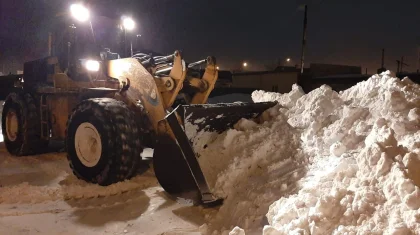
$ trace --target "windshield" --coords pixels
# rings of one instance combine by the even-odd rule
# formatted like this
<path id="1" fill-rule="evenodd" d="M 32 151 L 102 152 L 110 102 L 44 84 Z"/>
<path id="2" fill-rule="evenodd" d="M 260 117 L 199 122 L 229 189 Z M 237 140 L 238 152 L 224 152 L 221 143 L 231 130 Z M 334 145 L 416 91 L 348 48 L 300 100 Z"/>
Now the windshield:
<path id="1" fill-rule="evenodd" d="M 105 53 L 116 54 L 114 53 L 120 54 L 122 47 L 122 37 L 124 36 L 121 29 L 118 26 L 117 21 L 106 17 L 101 16 L 97 16 L 92 22 L 77 26 L 76 33 L 77 37 L 77 41 L 76 45 L 79 57 L 79 58 L 98 57 Z M 116 59 L 115 57 L 110 59 Z"/>

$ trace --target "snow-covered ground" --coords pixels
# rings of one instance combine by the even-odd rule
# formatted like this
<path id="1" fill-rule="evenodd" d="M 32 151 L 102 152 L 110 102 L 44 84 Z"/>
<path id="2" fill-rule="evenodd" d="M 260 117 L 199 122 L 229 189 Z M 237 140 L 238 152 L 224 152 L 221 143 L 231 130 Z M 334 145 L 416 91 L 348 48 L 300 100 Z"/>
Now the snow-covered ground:
<path id="1" fill-rule="evenodd" d="M 0 150 L 0 234 L 12 235 L 17 234 L 143 234 L 147 235 L 162 234 L 174 235 L 189 234 L 198 234 L 198 227 L 205 222 L 203 208 L 195 206 L 189 201 L 169 197 L 158 184 L 151 169 L 129 181 L 105 187 L 89 184 L 75 178 L 69 169 L 64 153 L 54 153 L 37 156 L 16 158 L 9 155 L 1 143 Z"/>

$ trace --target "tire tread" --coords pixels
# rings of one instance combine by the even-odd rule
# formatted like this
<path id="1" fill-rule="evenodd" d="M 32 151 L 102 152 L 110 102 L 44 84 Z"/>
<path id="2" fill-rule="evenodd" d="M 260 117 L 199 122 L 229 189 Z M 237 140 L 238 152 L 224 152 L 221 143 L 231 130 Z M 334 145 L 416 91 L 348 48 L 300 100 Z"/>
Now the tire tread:
<path id="1" fill-rule="evenodd" d="M 83 176 L 83 172 L 78 172 L 71 160 L 76 156 L 70 156 L 67 150 L 68 156 L 69 164 L 75 175 L 79 178 L 93 183 L 97 183 L 101 185 L 107 185 L 131 178 L 136 172 L 141 159 L 140 154 L 143 149 L 139 140 L 139 135 L 134 115 L 123 102 L 110 98 L 93 98 L 81 102 L 74 110 L 71 114 L 68 120 L 66 132 L 66 150 L 68 147 L 67 139 L 69 126 L 74 116 L 86 110 L 92 110 L 96 117 L 102 122 L 104 131 L 108 137 L 108 141 L 107 145 L 111 147 L 113 152 L 106 165 L 99 175 L 90 179 Z"/>

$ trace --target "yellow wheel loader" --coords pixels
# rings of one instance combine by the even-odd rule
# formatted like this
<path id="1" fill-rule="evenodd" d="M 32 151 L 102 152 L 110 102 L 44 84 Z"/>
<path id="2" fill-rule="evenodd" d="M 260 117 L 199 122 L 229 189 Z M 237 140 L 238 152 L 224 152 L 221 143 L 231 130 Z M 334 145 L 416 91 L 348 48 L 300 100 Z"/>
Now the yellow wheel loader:
<path id="1" fill-rule="evenodd" d="M 158 56 L 142 53 L 127 53 L 126 39 L 115 43 L 114 39 L 121 37 L 121 27 L 112 21 L 111 27 L 101 26 L 101 30 L 81 23 L 72 25 L 59 34 L 50 35 L 50 57 L 25 63 L 23 78 L 16 83 L 18 91 L 10 93 L 5 101 L 2 116 L 2 131 L 7 150 L 12 154 L 18 156 L 35 154 L 44 152 L 50 140 L 60 140 L 64 141 L 70 167 L 78 178 L 101 185 L 107 185 L 128 179 L 134 175 L 142 161 L 140 154 L 146 146 L 154 148 L 153 165 L 156 177 L 164 190 L 171 194 L 195 190 L 200 193 L 202 202 L 209 203 L 219 200 L 213 196 L 197 159 L 199 157 L 192 147 L 194 136 L 185 133 L 196 133 L 200 131 L 222 132 L 231 127 L 241 118 L 253 118 L 276 104 L 272 103 L 242 104 L 244 103 L 210 105 L 206 103 L 218 77 L 215 58 L 211 57 L 194 63 L 185 63 L 180 50 L 168 56 Z M 199 65 L 205 65 L 204 72 L 196 74 L 193 68 Z M 196 132 L 187 131 L 187 122 L 194 123 Z M 99 34 L 109 28 L 116 29 L 115 33 Z"/>

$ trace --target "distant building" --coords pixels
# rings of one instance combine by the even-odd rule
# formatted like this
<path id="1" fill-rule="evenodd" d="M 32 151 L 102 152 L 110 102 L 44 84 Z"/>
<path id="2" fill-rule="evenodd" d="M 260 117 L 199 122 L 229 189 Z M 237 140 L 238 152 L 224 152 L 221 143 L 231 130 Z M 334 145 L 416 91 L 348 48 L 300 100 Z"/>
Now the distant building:
<path id="1" fill-rule="evenodd" d="M 418 72 L 416 73 L 397 73 L 396 76 L 401 79 L 405 79 L 403 78 L 407 77 L 414 82 L 420 84 L 420 73 Z"/>
<path id="2" fill-rule="evenodd" d="M 342 90 L 352 86 L 358 82 L 368 79 L 370 75 L 362 74 L 362 68 L 358 66 L 339 65 L 331 64 L 312 63 L 309 68 L 305 68 L 302 76 L 300 73 L 300 68 L 291 66 L 278 66 L 272 71 L 237 72 L 219 71 L 219 79 L 216 84 L 216 88 L 213 93 L 213 95 L 217 95 L 225 93 L 250 93 L 254 90 L 258 89 L 268 91 L 283 93 L 289 92 L 291 89 L 293 84 L 299 84 L 307 92 L 308 92 L 324 84 L 330 85 L 336 91 Z"/>
<path id="3" fill-rule="evenodd" d="M 362 68 L 359 66 L 337 65 L 333 64 L 329 64 L 311 63 L 309 68 L 304 74 L 301 79 L 300 84 L 305 92 L 309 92 L 325 84 L 330 86 L 333 90 L 338 91 L 345 90 L 361 81 L 366 80 L 370 77 L 370 75 L 362 74 Z"/>
<path id="4" fill-rule="evenodd" d="M 259 89 L 263 90 L 283 93 L 288 92 L 291 90 L 293 84 L 298 82 L 299 73 L 296 69 L 288 71 L 272 71 L 250 72 L 236 73 L 232 74 L 232 87 L 237 88 L 244 88 Z"/>
<path id="5" fill-rule="evenodd" d="M 319 77 L 335 75 L 339 75 L 348 74 L 346 75 L 353 74 L 362 74 L 362 70 L 360 66 L 337 65 L 333 64 L 331 64 L 311 63 L 310 66 L 309 70 L 312 76 L 315 77 Z"/>
<path id="6" fill-rule="evenodd" d="M 274 70 L 274 71 L 281 72 L 300 72 L 300 68 L 297 67 L 297 64 L 295 67 L 289 66 L 277 66 Z"/>
<path id="7" fill-rule="evenodd" d="M 355 85 L 359 82 L 365 81 L 371 77 L 371 75 L 361 74 L 341 74 L 337 75 L 332 75 L 320 77 L 313 77 L 307 82 L 303 85 L 304 91 L 307 92 L 311 91 L 325 84 L 326 85 L 330 86 L 333 90 L 337 91 L 337 92 L 345 90 Z"/>
<path id="8" fill-rule="evenodd" d="M 216 82 L 215 87 L 220 88 L 228 88 L 232 87 L 232 73 L 229 71 L 220 70 L 219 72 L 218 70 L 218 80 Z"/>

